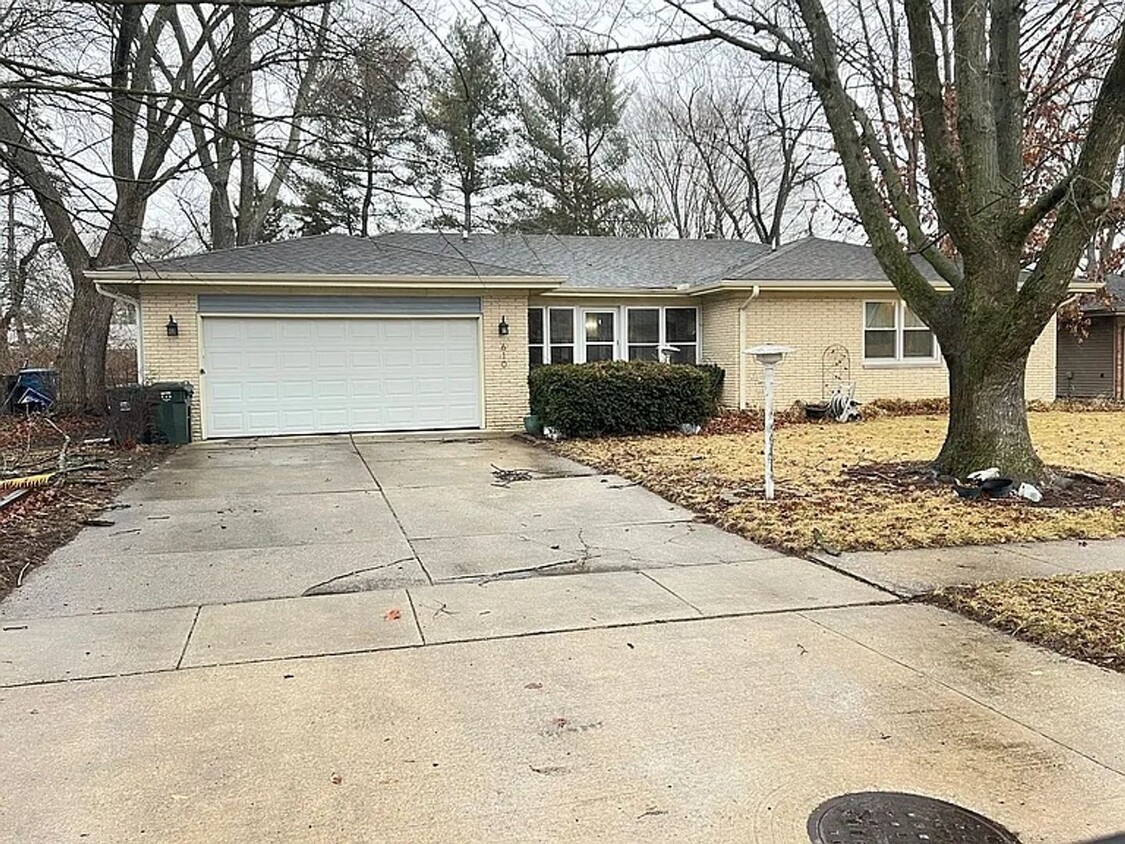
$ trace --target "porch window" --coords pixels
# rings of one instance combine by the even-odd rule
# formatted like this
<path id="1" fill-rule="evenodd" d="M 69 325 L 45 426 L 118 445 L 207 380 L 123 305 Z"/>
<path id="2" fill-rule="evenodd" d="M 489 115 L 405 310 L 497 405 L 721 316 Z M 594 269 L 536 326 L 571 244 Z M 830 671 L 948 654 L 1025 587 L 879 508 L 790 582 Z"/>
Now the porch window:
<path id="1" fill-rule="evenodd" d="M 613 360 L 616 356 L 615 351 L 616 342 L 615 329 L 615 321 L 616 313 L 612 311 L 597 311 L 589 310 L 584 313 L 584 354 L 586 362 L 607 361 Z"/>
<path id="2" fill-rule="evenodd" d="M 698 359 L 698 310 L 693 307 L 665 307 L 661 308 L 627 308 L 627 356 L 629 360 L 660 360 L 660 350 L 662 346 L 675 347 L 677 351 L 670 352 L 669 361 L 676 363 L 695 363 Z"/>
<path id="3" fill-rule="evenodd" d="M 909 308 L 903 301 L 877 301 L 864 303 L 864 360 L 872 362 L 930 362 L 937 360 L 937 347 L 933 333 Z"/>
<path id="4" fill-rule="evenodd" d="M 549 363 L 568 364 L 575 362 L 575 339 L 574 310 L 570 308 L 548 308 Z"/>
<path id="5" fill-rule="evenodd" d="M 546 363 L 545 347 L 544 308 L 529 308 L 527 312 L 528 326 L 529 358 L 530 369 Z"/>

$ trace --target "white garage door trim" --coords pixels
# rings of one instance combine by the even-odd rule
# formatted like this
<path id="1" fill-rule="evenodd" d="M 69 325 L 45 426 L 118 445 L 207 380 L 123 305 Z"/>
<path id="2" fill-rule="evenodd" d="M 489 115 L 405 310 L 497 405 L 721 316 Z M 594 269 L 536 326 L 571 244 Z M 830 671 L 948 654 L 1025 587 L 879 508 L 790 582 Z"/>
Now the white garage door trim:
<path id="1" fill-rule="evenodd" d="M 373 315 L 245 313 L 200 313 L 197 320 L 200 375 L 200 413 L 203 438 L 295 435 L 321 433 L 463 430 L 478 430 L 482 428 L 485 408 L 482 319 L 481 314 L 385 314 Z M 208 372 L 208 325 L 220 321 L 248 321 L 259 323 L 307 323 L 319 325 L 326 323 L 404 323 L 449 322 L 471 327 L 471 336 L 465 332 L 459 339 L 467 342 L 463 348 L 475 356 L 475 366 L 472 373 L 473 401 L 471 411 L 466 404 L 447 421 L 436 422 L 432 420 L 383 422 L 375 424 L 354 418 L 366 408 L 352 406 L 349 394 L 349 407 L 337 409 L 347 413 L 352 421 L 341 421 L 335 424 L 313 421 L 308 424 L 278 424 L 276 430 L 243 426 L 239 433 L 215 424 L 211 417 L 214 401 L 211 394 L 214 383 Z"/>

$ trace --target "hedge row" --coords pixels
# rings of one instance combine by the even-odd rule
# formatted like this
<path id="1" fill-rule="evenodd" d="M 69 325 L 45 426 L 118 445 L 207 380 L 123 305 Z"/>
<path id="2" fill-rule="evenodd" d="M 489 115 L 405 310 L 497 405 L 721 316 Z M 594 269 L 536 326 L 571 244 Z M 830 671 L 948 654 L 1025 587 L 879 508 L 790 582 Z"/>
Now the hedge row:
<path id="1" fill-rule="evenodd" d="M 724 372 L 717 366 L 702 367 L 639 361 L 613 361 L 589 364 L 541 366 L 532 371 L 529 380 L 531 411 L 543 425 L 553 427 L 570 437 L 586 437 L 610 434 L 635 434 L 673 430 L 684 424 L 701 425 L 716 413 Z"/>

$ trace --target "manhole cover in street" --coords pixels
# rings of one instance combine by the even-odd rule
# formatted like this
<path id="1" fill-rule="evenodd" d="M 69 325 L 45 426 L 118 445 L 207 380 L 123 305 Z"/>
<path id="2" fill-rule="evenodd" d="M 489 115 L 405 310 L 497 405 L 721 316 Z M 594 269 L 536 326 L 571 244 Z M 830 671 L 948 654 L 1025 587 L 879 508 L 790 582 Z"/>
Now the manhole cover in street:
<path id="1" fill-rule="evenodd" d="M 818 807 L 809 818 L 808 831 L 813 844 L 953 844 L 1019 844 L 1019 839 L 1002 826 L 974 812 L 944 801 L 911 794 L 891 792 L 868 792 L 844 795 L 830 799 Z"/>

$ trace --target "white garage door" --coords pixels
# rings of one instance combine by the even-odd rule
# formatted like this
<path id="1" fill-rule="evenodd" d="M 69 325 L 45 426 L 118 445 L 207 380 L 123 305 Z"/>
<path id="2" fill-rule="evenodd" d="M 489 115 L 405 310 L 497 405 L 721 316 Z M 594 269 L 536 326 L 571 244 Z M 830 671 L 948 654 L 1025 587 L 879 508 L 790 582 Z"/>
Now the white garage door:
<path id="1" fill-rule="evenodd" d="M 481 426 L 480 369 L 477 320 L 465 318 L 284 318 L 206 317 L 203 321 L 204 410 L 207 437 L 231 437 L 255 435 L 476 428 Z"/>

